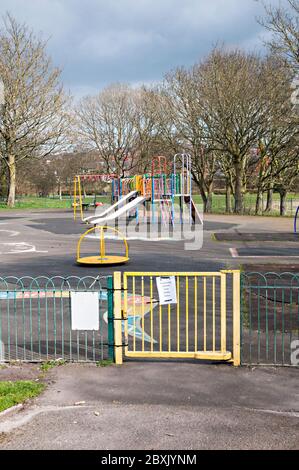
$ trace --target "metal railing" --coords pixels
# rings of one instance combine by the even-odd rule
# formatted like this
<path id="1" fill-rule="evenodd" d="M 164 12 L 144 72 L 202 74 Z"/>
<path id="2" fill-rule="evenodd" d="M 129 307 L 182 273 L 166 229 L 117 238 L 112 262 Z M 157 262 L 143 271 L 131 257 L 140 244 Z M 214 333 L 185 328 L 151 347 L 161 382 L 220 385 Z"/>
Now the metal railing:
<path id="1" fill-rule="evenodd" d="M 241 360 L 242 364 L 253 364 L 280 365 L 299 366 L 299 274 L 291 273 L 270 273 L 251 272 L 241 274 L 241 311 L 242 337 Z"/>
<path id="2" fill-rule="evenodd" d="M 67 361 L 94 362 L 109 358 L 121 364 L 123 356 L 150 358 L 190 358 L 233 361 L 235 365 L 239 364 L 241 326 L 241 363 L 245 365 L 268 365 L 299 366 L 299 273 L 269 273 L 251 272 L 241 274 L 241 286 L 239 271 L 223 271 L 213 273 L 123 273 L 115 272 L 114 277 L 37 277 L 0 277 L 0 361 L 16 361 L 35 362 L 61 359 Z M 72 329 L 72 292 L 96 292 L 98 296 L 99 329 L 91 330 Z M 156 278 L 162 276 L 174 276 L 176 291 L 176 302 L 164 306 L 159 300 Z"/>
<path id="3" fill-rule="evenodd" d="M 220 195 L 218 194 L 212 196 L 212 212 L 222 214 L 226 213 L 225 194 Z M 248 193 L 244 195 L 244 214 L 255 215 L 256 209 L 256 194 Z M 285 215 L 289 217 L 294 216 L 299 205 L 299 201 L 298 197 L 290 197 L 285 202 Z M 271 211 L 266 212 L 266 198 L 264 197 L 261 204 L 262 210 L 262 215 L 276 216 L 280 216 L 280 203 L 279 199 L 274 199 L 272 205 Z M 234 199 L 231 195 L 231 207 L 234 208 Z"/>
<path id="4" fill-rule="evenodd" d="M 73 276 L 64 278 L 59 276 L 50 278 L 42 276 L 37 278 L 25 277 L 0 277 L 0 361 L 20 361 L 35 362 L 61 359 L 67 361 L 98 361 L 113 357 L 113 281 L 111 276 L 105 277 L 96 277 L 88 276 L 80 278 Z M 71 296 L 72 292 L 97 292 L 99 300 L 99 330 L 72 330 L 72 315 Z"/>

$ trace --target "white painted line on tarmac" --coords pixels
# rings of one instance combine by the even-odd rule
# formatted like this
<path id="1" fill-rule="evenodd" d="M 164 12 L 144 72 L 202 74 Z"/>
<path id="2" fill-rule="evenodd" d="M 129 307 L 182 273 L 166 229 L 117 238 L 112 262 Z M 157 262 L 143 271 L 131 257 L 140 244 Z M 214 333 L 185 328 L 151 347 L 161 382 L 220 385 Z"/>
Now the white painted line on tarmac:
<path id="1" fill-rule="evenodd" d="M 11 237 L 14 237 L 19 235 L 20 233 L 21 232 L 11 230 L 1 229 L 0 228 L 0 232 L 5 232 L 11 234 L 7 236 Z"/>
<path id="2" fill-rule="evenodd" d="M 36 250 L 36 246 L 25 242 L 19 242 L 17 243 L 0 243 L 0 248 L 1 246 L 5 247 L 9 247 L 9 251 L 0 251 L 0 254 L 5 255 L 10 254 L 14 254 L 33 253 L 48 253 L 48 250 L 44 251 L 40 250 Z"/>

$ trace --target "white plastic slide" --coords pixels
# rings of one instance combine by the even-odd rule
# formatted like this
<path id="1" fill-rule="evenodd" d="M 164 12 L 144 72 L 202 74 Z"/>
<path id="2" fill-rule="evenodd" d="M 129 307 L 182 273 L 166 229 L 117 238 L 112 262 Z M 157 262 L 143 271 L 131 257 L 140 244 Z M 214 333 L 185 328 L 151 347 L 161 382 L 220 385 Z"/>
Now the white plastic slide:
<path id="1" fill-rule="evenodd" d="M 95 225 L 99 224 L 103 225 L 103 224 L 116 219 L 127 212 L 135 208 L 140 204 L 146 200 L 146 198 L 142 196 L 139 196 L 116 211 L 103 217 L 102 216 L 98 218 L 91 221 L 91 223 Z"/>
<path id="2" fill-rule="evenodd" d="M 192 215 L 194 223 L 198 223 L 195 221 L 199 221 L 201 225 L 203 225 L 203 221 L 201 216 L 193 199 L 191 197 L 191 201 Z"/>
<path id="3" fill-rule="evenodd" d="M 96 218 L 96 219 L 104 217 L 112 212 L 117 208 L 122 207 L 122 205 L 126 203 L 129 199 L 137 195 L 137 191 L 131 191 L 131 192 L 124 196 L 111 206 L 106 209 L 105 211 L 99 214 L 95 214 L 91 216 L 84 218 L 83 221 L 93 223 L 92 219 Z"/>
<path id="4" fill-rule="evenodd" d="M 203 225 L 203 221 L 201 216 L 193 199 L 187 196 L 187 197 L 184 198 L 184 202 L 186 203 L 189 210 L 190 210 L 190 203 L 191 205 L 191 215 L 194 223 L 198 225 L 198 221 L 201 225 Z"/>

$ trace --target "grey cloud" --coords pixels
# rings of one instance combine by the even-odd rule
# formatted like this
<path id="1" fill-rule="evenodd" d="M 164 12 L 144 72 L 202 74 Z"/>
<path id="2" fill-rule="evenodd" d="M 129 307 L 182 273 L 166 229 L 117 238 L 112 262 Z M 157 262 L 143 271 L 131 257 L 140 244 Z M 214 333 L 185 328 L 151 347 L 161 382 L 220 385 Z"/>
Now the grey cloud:
<path id="1" fill-rule="evenodd" d="M 262 44 L 259 37 L 262 33 L 262 29 L 257 23 L 255 17 L 263 12 L 260 2 L 253 0 L 93 0 L 80 1 L 76 0 L 1 0 L 0 11 L 3 15 L 7 9 L 20 21 L 25 21 L 37 32 L 42 31 L 45 37 L 50 37 L 49 50 L 55 63 L 63 67 L 63 78 L 66 85 L 77 95 L 93 92 L 110 82 L 123 81 L 135 83 L 160 80 L 165 72 L 179 65 L 189 65 L 203 57 L 218 42 L 246 48 L 261 48 Z"/>

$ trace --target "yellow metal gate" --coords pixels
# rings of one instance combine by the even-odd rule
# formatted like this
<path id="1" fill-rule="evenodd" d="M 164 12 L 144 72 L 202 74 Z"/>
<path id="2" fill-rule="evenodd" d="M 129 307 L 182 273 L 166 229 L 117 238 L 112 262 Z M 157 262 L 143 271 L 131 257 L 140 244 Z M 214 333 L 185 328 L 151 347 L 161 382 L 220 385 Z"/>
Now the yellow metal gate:
<path id="1" fill-rule="evenodd" d="M 121 363 L 123 355 L 127 357 L 146 358 L 187 358 L 233 362 L 235 366 L 240 364 L 240 271 L 221 271 L 219 272 L 130 272 L 123 273 L 123 287 L 121 281 L 121 273 L 114 273 L 114 290 L 115 359 L 117 363 Z"/>

